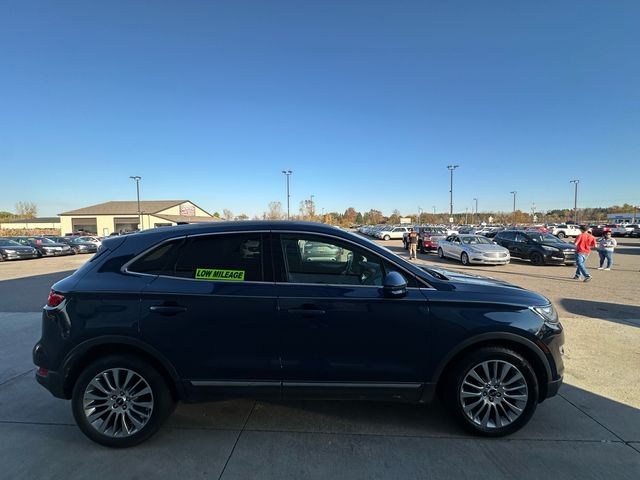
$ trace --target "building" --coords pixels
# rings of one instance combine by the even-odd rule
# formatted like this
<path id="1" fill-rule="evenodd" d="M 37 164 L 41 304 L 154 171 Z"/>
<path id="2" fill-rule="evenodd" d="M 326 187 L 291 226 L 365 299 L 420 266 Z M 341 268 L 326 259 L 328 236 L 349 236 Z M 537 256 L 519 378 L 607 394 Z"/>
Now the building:
<path id="1" fill-rule="evenodd" d="M 60 221 L 61 235 L 81 231 L 103 236 L 107 236 L 113 233 L 120 233 L 157 227 L 175 225 L 183 223 L 195 223 L 217 221 L 222 221 L 218 218 L 213 216 L 189 200 L 155 200 L 151 201 L 140 201 L 141 221 L 139 226 L 138 207 L 138 201 L 111 201 L 66 212 L 60 214 Z"/>
<path id="2" fill-rule="evenodd" d="M 40 217 L 42 218 L 20 219 L 22 220 L 13 219 L 5 221 L 0 221 L 0 230 L 17 229 L 60 229 L 60 217 Z"/>
<path id="3" fill-rule="evenodd" d="M 615 213 L 613 214 L 607 214 L 607 218 L 610 223 L 622 224 L 629 223 L 636 223 L 636 213 Z"/>

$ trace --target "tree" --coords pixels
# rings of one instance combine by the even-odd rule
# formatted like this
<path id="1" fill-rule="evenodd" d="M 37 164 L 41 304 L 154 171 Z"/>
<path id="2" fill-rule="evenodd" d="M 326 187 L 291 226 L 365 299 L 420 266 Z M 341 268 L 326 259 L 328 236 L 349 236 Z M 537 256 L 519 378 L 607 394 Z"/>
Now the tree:
<path id="1" fill-rule="evenodd" d="M 7 220 L 12 219 L 16 216 L 12 213 L 7 211 L 0 211 L 0 220 Z"/>
<path id="2" fill-rule="evenodd" d="M 364 223 L 364 220 L 362 214 L 359 212 L 358 211 L 355 221 L 356 224 L 360 224 Z"/>
<path id="3" fill-rule="evenodd" d="M 381 211 L 373 209 L 370 210 L 364 214 L 364 222 L 368 224 L 377 224 L 381 223 L 384 217 Z"/>
<path id="4" fill-rule="evenodd" d="M 213 217 L 218 218 L 220 218 L 220 213 L 216 211 L 216 212 L 213 213 Z"/>
<path id="5" fill-rule="evenodd" d="M 343 220 L 345 224 L 350 224 L 348 225 L 355 224 L 358 213 L 353 207 L 348 207 L 345 211 L 343 215 Z"/>
<path id="6" fill-rule="evenodd" d="M 37 215 L 37 205 L 33 202 L 24 201 L 20 201 L 15 204 L 16 214 L 19 218 L 35 218 Z"/>
<path id="7" fill-rule="evenodd" d="M 246 220 L 250 217 L 244 213 L 241 214 L 235 217 L 235 220 L 240 221 Z"/>
<path id="8" fill-rule="evenodd" d="M 224 209 L 223 212 L 223 218 L 228 221 L 233 219 L 233 213 L 228 209 Z"/>
<path id="9" fill-rule="evenodd" d="M 389 218 L 389 223 L 393 224 L 397 224 L 400 223 L 401 214 L 399 210 L 395 209 L 394 209 L 391 216 Z"/>
<path id="10" fill-rule="evenodd" d="M 263 218 L 269 220 L 279 220 L 283 218 L 282 206 L 281 202 L 273 201 L 268 204 L 268 211 L 263 214 Z"/>

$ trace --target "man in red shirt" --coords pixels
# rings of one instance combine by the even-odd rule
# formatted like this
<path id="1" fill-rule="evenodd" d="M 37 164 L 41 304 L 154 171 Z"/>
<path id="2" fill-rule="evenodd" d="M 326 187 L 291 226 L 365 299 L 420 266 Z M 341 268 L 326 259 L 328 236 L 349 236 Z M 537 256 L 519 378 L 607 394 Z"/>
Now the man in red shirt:
<path id="1" fill-rule="evenodd" d="M 587 282 L 591 280 L 591 276 L 585 266 L 585 262 L 589 255 L 592 247 L 596 247 L 596 238 L 589 233 L 587 227 L 583 225 L 580 229 L 582 233 L 576 237 L 574 242 L 576 246 L 576 265 L 577 267 L 574 279 L 579 280 L 581 274 L 584 278 L 584 282 Z"/>

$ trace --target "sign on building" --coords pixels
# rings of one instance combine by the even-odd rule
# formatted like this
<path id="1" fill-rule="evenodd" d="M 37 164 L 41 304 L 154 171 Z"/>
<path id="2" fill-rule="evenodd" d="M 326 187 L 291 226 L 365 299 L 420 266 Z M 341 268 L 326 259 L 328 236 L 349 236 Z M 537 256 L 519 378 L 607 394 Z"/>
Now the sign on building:
<path id="1" fill-rule="evenodd" d="M 180 205 L 179 210 L 179 214 L 182 216 L 195 216 L 195 206 L 191 204 L 187 203 L 184 203 Z"/>

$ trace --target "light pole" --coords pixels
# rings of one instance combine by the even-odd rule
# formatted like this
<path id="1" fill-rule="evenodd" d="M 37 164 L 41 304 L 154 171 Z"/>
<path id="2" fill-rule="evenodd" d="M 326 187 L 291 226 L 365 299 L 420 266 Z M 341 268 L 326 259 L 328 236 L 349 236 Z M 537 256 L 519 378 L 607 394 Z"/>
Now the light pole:
<path id="1" fill-rule="evenodd" d="M 289 178 L 293 172 L 290 170 L 283 170 L 282 173 L 285 174 L 286 178 L 287 192 L 287 220 L 289 220 L 290 216 L 290 201 Z"/>
<path id="2" fill-rule="evenodd" d="M 513 196 L 513 223 L 515 226 L 516 222 L 516 201 L 517 191 L 512 191 L 510 192 Z"/>
<path id="3" fill-rule="evenodd" d="M 418 214 L 419 212 L 418 219 L 418 224 L 421 224 L 421 220 L 422 210 L 420 206 L 418 206 Z"/>
<path id="4" fill-rule="evenodd" d="M 478 214 L 478 198 L 474 198 L 473 200 L 475 201 L 475 213 L 473 217 L 474 224 L 476 223 Z"/>
<path id="5" fill-rule="evenodd" d="M 315 195 L 311 195 L 310 198 L 311 201 L 310 206 L 310 214 L 312 221 L 315 214 L 315 208 L 314 199 Z"/>
<path id="6" fill-rule="evenodd" d="M 577 201 L 578 189 L 578 185 L 580 181 L 577 179 L 573 179 L 575 180 L 570 180 L 570 183 L 574 183 L 575 187 L 574 192 L 574 221 L 576 225 L 578 224 L 577 211 Z"/>
<path id="7" fill-rule="evenodd" d="M 454 216 L 453 215 L 453 198 L 452 194 L 453 190 L 453 172 L 457 167 L 458 169 L 459 165 L 448 165 L 447 168 L 449 169 L 450 173 L 450 217 Z"/>
<path id="8" fill-rule="evenodd" d="M 142 222 L 141 215 L 140 202 L 139 183 L 142 178 L 141 176 L 131 176 L 128 178 L 132 179 L 136 182 L 137 200 L 137 208 L 139 223 L 139 229 L 142 230 Z"/>

